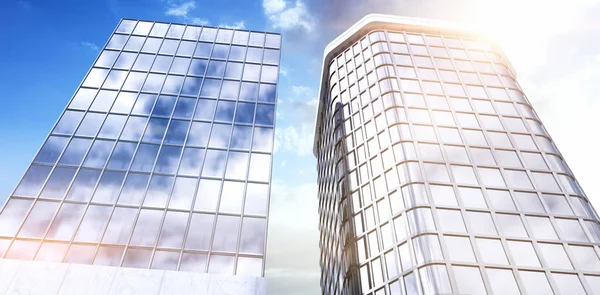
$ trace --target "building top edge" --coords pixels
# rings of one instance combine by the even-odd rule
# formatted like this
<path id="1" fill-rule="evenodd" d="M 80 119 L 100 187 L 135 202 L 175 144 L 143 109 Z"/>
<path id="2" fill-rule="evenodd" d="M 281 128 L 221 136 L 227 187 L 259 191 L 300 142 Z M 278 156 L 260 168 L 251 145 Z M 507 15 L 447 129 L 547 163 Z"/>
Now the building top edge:
<path id="1" fill-rule="evenodd" d="M 268 31 L 253 30 L 243 29 L 232 28 L 216 26 L 207 25 L 203 25 L 188 23 L 171 22 L 165 21 L 157 21 L 153 20 L 143 19 L 127 18 L 125 17 L 120 19 L 119 23 L 125 20 L 134 21 L 140 21 L 156 23 L 171 24 L 176 25 L 180 25 L 205 28 L 222 29 L 227 29 L 235 31 L 251 32 L 260 33 L 264 33 L 282 36 L 280 32 Z"/>
<path id="2" fill-rule="evenodd" d="M 327 85 L 329 73 L 329 64 L 332 58 L 361 38 L 370 31 L 378 29 L 383 29 L 404 30 L 410 32 L 437 33 L 440 34 L 448 33 L 456 35 L 475 37 L 486 40 L 495 46 L 499 54 L 501 54 L 512 73 L 516 75 L 514 68 L 500 47 L 492 40 L 486 36 L 484 31 L 475 30 L 465 25 L 460 23 L 438 20 L 382 14 L 369 14 L 364 17 L 355 23 L 329 43 L 325 48 L 321 74 L 321 80 L 319 92 L 319 101 L 317 109 L 314 129 L 313 154 L 317 157 L 317 148 L 319 136 L 319 128 L 321 124 L 320 114 L 323 108 L 324 100 L 327 94 Z"/>

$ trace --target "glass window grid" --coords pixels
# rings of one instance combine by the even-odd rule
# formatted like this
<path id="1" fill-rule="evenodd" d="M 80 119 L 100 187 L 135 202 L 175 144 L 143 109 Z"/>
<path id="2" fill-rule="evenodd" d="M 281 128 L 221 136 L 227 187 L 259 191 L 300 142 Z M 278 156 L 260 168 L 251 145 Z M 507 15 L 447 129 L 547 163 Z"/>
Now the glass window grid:
<path id="1" fill-rule="evenodd" d="M 326 148 L 332 144 L 331 139 L 333 139 L 329 137 L 325 137 L 327 141 L 323 141 L 319 142 L 320 146 L 319 145 L 320 151 L 320 152 L 318 156 L 318 159 L 320 163 L 319 167 L 327 166 L 326 162 L 327 163 L 332 161 L 328 161 L 332 155 L 327 152 L 332 150 Z M 325 122 L 323 126 L 322 127 L 322 134 L 331 134 L 327 132 L 329 131 L 327 130 L 331 130 L 332 126 L 331 125 L 331 121 L 324 120 Z M 364 126 L 365 125 L 361 123 L 363 122 L 356 122 L 358 123 L 350 124 L 346 124 L 346 126 L 353 126 L 355 127 L 357 132 L 361 133 L 362 129 L 365 129 L 360 126 Z M 335 117 L 335 112 L 333 115 L 329 113 L 332 108 L 327 108 L 327 109 L 323 111 L 326 113 L 320 115 L 326 118 L 331 117 Z M 349 146 L 348 149 L 349 155 L 352 156 L 355 152 L 359 152 L 359 147 L 355 147 Z M 486 207 L 487 210 L 491 210 L 488 212 L 492 212 L 492 214 L 494 221 L 497 225 L 498 227 L 498 222 L 495 217 L 496 215 L 494 214 L 497 210 L 499 213 L 503 211 L 501 210 L 487 209 Z M 361 162 L 355 163 L 353 162 L 355 161 L 352 157 L 350 160 L 350 168 L 355 167 L 359 167 L 360 164 L 361 166 Z M 322 194 L 320 195 L 327 194 L 329 190 L 327 187 L 327 189 L 322 186 L 324 182 L 320 181 L 321 183 L 320 189 L 321 193 Z M 473 164 L 473 167 L 500 167 L 500 170 L 504 171 L 503 170 L 500 165 L 496 166 L 477 165 Z M 351 176 L 355 173 L 357 175 L 353 177 L 361 177 L 359 176 L 360 174 L 355 172 L 359 171 L 358 170 L 354 170 L 347 173 L 350 177 Z M 356 236 L 357 240 L 363 238 L 365 238 L 365 242 L 366 240 L 366 234 L 362 233 L 364 234 L 359 234 Z M 319 169 L 319 175 L 324 178 L 327 172 L 321 169 Z M 356 110 L 353 110 L 349 113 L 354 113 L 355 111 L 358 115 L 358 113 L 362 113 L 364 109 L 360 109 Z M 321 223 L 323 222 L 323 218 L 326 218 L 323 216 L 326 216 L 324 210 L 323 212 L 323 208 L 322 207 L 320 211 L 322 215 L 322 218 Z M 373 157 L 372 155 L 371 159 L 374 159 L 378 157 L 382 151 L 379 151 L 379 153 L 376 153 Z M 359 208 L 359 213 L 354 216 L 359 216 L 359 218 L 364 211 L 363 210 Z M 358 118 L 360 117 L 355 117 L 347 116 L 349 117 L 348 121 L 354 121 L 354 118 Z M 478 121 L 479 121 L 479 115 L 476 111 L 472 113 L 474 113 Z M 556 171 L 552 171 L 552 173 L 555 177 L 559 173 Z M 479 208 L 467 208 L 470 210 L 482 210 Z M 324 246 L 326 248 L 328 244 L 322 242 L 322 250 Z M 385 198 L 382 198 L 375 200 L 371 203 L 375 204 L 375 202 L 379 200 L 383 200 Z M 527 227 L 527 231 L 531 234 L 531 229 L 528 228 L 528 225 L 524 225 Z M 462 211 L 464 212 L 465 210 L 464 206 L 459 206 Z M 356 190 L 352 192 L 352 194 L 357 193 L 358 195 L 359 191 L 360 190 Z M 461 134 L 462 134 L 462 129 L 459 125 L 457 129 L 459 129 Z M 565 192 L 563 188 L 561 193 L 564 197 L 566 190 Z M 513 192 L 513 188 L 509 189 L 510 193 L 514 195 Z M 348 107 L 354 106 L 346 101 Z M 535 171 L 538 169 L 528 169 L 530 168 L 526 169 L 529 171 Z M 458 113 L 457 111 L 451 110 L 452 114 Z M 524 213 L 520 213 L 520 218 L 524 217 Z M 335 96 L 332 100 L 335 104 L 336 98 L 336 97 Z M 511 132 L 507 130 L 505 131 L 510 136 Z M 493 150 L 495 150 L 494 149 L 493 145 L 487 148 L 489 148 Z M 486 200 L 487 205 L 492 203 L 488 200 Z M 468 96 L 464 97 L 469 99 L 469 102 L 472 98 Z M 445 156 L 445 151 L 441 152 L 444 153 L 444 158 L 448 159 L 447 158 L 446 154 Z M 363 141 L 361 139 L 361 142 L 367 142 L 368 138 Z M 379 256 L 374 256 L 377 258 L 370 258 L 373 259 L 379 259 Z M 321 228 L 322 230 L 326 230 L 327 229 L 322 226 Z M 332 73 L 331 76 L 334 77 L 336 73 Z M 493 159 L 498 163 L 499 163 L 497 158 Z M 337 110 L 339 113 L 340 108 L 336 108 L 336 112 Z M 346 72 L 352 72 L 351 68 Z M 412 122 L 405 122 L 411 125 L 412 125 Z M 498 114 L 501 119 L 503 115 Z M 486 193 L 484 198 L 488 199 L 487 198 L 487 194 Z M 370 230 L 366 229 L 368 230 L 364 230 L 364 232 L 368 232 Z M 490 142 L 488 138 L 484 138 L 487 140 L 486 141 Z M 478 179 L 478 182 L 481 183 L 481 179 Z M 327 269 L 328 268 L 324 268 L 324 273 Z M 356 80 L 357 80 L 361 79 L 360 78 L 359 76 Z M 349 85 L 348 88 L 352 87 L 352 85 Z M 523 160 L 521 157 L 520 161 L 523 162 Z M 333 85 L 333 87 L 337 87 L 337 85 Z M 539 151 L 537 151 L 543 153 L 541 154 L 546 154 L 543 152 Z M 418 157 L 416 158 L 422 159 L 422 157 Z M 547 133 L 542 135 L 547 136 Z M 513 141 L 513 146 L 516 146 Z M 517 151 L 517 148 L 512 150 Z M 477 179 L 478 178 L 480 176 L 476 175 Z M 462 201 L 458 200 L 459 204 Z M 345 89 L 341 89 L 340 92 L 344 90 Z M 438 137 L 439 139 L 439 134 L 436 134 Z M 332 198 L 331 198 L 330 200 L 336 200 Z M 553 220 L 553 216 L 551 216 L 552 221 Z M 381 241 L 379 241 L 380 246 L 381 245 Z M 346 63 L 349 65 L 350 63 L 351 62 Z M 332 95 L 334 95 L 334 91 L 333 93 L 332 91 Z M 368 95 L 368 92 L 364 94 Z M 438 144 L 438 143 L 434 141 L 434 143 Z M 363 161 L 362 163 L 368 163 Z M 522 188 L 518 190 L 522 191 Z M 365 207 L 364 203 L 362 207 Z M 381 259 L 383 259 L 383 256 L 381 256 Z M 455 195 L 456 193 L 456 188 L 455 189 Z M 382 252 L 387 250 L 384 249 Z M 355 208 L 355 213 L 357 212 Z M 514 117 L 517 118 L 521 118 L 519 117 Z M 528 176 L 531 178 L 531 175 Z M 504 247 L 505 247 L 506 250 L 506 244 Z M 335 60 L 334 58 L 334 62 L 335 64 Z M 340 61 L 338 58 L 338 62 Z M 436 72 L 438 71 L 436 68 Z M 335 94 L 337 94 L 336 90 Z M 480 126 L 484 126 L 482 125 L 480 124 Z M 472 158 L 470 161 L 472 162 Z M 451 182 L 455 182 L 453 181 L 451 180 Z M 456 187 L 456 185 L 452 186 Z M 535 240 L 534 238 L 531 240 Z M 377 114 L 373 115 L 376 116 Z M 409 184 L 406 185 L 410 185 L 410 182 Z M 537 245 L 536 243 L 533 244 Z M 342 79 L 342 77 L 339 78 Z M 486 88 L 486 86 L 483 87 Z M 417 153 L 419 153 L 418 150 Z M 369 176 L 369 174 L 366 175 Z M 503 178 L 506 179 L 506 177 Z M 434 208 L 434 206 L 431 207 Z M 573 218 L 573 216 L 570 217 Z M 469 232 L 471 232 L 470 229 Z M 480 80 L 481 82 L 481 77 Z M 332 84 L 334 83 L 333 81 Z M 352 119 L 349 118 L 351 117 Z M 463 141 L 464 143 L 464 138 Z M 386 148 L 381 148 L 384 149 Z M 543 170 L 546 171 L 548 170 Z M 361 183 L 363 182 L 358 182 Z M 448 184 L 450 183 L 445 183 Z M 484 191 L 485 193 L 485 188 Z M 392 193 L 394 192 L 389 192 Z M 386 221 L 381 221 L 384 222 Z"/>
<path id="2" fill-rule="evenodd" d="M 208 213 L 213 215 L 213 228 L 211 236 L 210 234 L 211 240 L 211 249 L 212 247 L 212 239 L 214 238 L 215 230 L 217 223 L 216 221 L 218 216 L 236 216 L 240 217 L 238 233 L 236 250 L 233 252 L 213 251 L 215 250 L 210 249 L 206 251 L 193 250 L 185 249 L 184 248 L 186 244 L 185 238 L 187 238 L 187 234 L 186 233 L 179 249 L 169 248 L 164 248 L 158 247 L 158 244 L 161 238 L 160 236 L 162 236 L 159 231 L 155 237 L 155 241 L 153 246 L 151 247 L 145 247 L 133 246 L 129 245 L 129 241 L 126 245 L 121 244 L 99 243 L 87 243 L 83 242 L 75 241 L 74 240 L 76 237 L 75 233 L 77 233 L 79 225 L 75 225 L 77 226 L 76 227 L 71 235 L 71 237 L 70 241 L 60 240 L 54 240 L 47 238 L 46 237 L 46 236 L 51 228 L 51 226 L 53 223 L 56 216 L 60 212 L 60 208 L 62 208 L 63 204 L 78 204 L 84 206 L 85 206 L 85 211 L 91 205 L 98 205 L 103 206 L 107 208 L 111 208 L 111 212 L 110 215 L 106 221 L 100 237 L 99 241 L 103 241 L 103 236 L 105 233 L 109 224 L 109 222 L 112 218 L 112 215 L 115 210 L 115 208 L 130 208 L 137 209 L 138 211 L 137 215 L 138 215 L 138 217 L 141 209 L 152 209 L 156 210 L 157 208 L 158 207 L 154 207 L 150 206 L 150 207 L 144 205 L 144 199 L 140 200 L 140 205 L 138 206 L 122 204 L 117 204 L 117 199 L 116 199 L 111 203 L 113 204 L 107 203 L 102 203 L 94 202 L 92 198 L 92 197 L 95 193 L 92 192 L 92 194 L 87 202 L 78 201 L 72 200 L 67 200 L 68 193 L 71 189 L 71 187 L 77 178 L 76 174 L 77 175 L 79 175 L 79 171 L 83 169 L 91 171 L 100 171 L 100 175 L 98 177 L 95 182 L 96 183 L 93 187 L 93 191 L 96 191 L 100 182 L 102 181 L 103 177 L 105 171 L 108 172 L 112 170 L 106 168 L 107 164 L 108 166 L 109 160 L 113 157 L 111 156 L 116 147 L 116 143 L 119 142 L 126 142 L 139 143 L 140 141 L 125 140 L 119 139 L 121 133 L 124 129 L 126 125 L 124 124 L 120 127 L 121 129 L 119 132 L 119 136 L 117 136 L 117 139 L 112 139 L 113 145 L 104 163 L 103 167 L 97 168 L 87 167 L 83 167 L 83 163 L 84 163 L 83 159 L 85 159 L 88 157 L 89 149 L 91 149 L 91 145 L 87 148 L 81 161 L 79 165 L 66 165 L 58 163 L 57 163 L 59 158 L 60 159 L 65 151 L 67 146 L 63 147 L 62 151 L 60 153 L 57 158 L 54 162 L 54 164 L 42 163 L 35 163 L 35 166 L 42 166 L 52 167 L 50 172 L 43 183 L 39 192 L 38 191 L 38 195 L 42 192 L 48 181 L 53 172 L 54 171 L 59 167 L 72 167 L 76 169 L 77 169 L 77 173 L 73 175 L 72 179 L 70 180 L 66 190 L 63 192 L 63 196 L 62 199 L 58 199 L 50 198 L 52 199 L 44 198 L 37 196 L 32 198 L 31 197 L 19 196 L 11 195 L 11 196 L 3 207 L 3 211 L 4 209 L 10 200 L 31 200 L 36 202 L 34 203 L 37 203 L 41 201 L 55 203 L 59 206 L 54 213 L 51 221 L 47 224 L 45 233 L 44 234 L 41 238 L 34 238 L 20 237 L 16 240 L 14 236 L 8 239 L 4 238 L 1 240 L 6 241 L 10 241 L 10 244 L 12 244 L 19 241 L 30 241 L 38 243 L 38 245 L 33 249 L 39 249 L 40 246 L 42 246 L 42 242 L 48 242 L 53 243 L 62 244 L 66 245 L 69 249 L 74 247 L 78 245 L 86 245 L 96 247 L 96 251 L 95 251 L 91 254 L 93 255 L 92 259 L 94 259 L 97 254 L 98 249 L 101 247 L 119 247 L 123 248 L 123 252 L 119 261 L 121 261 L 117 264 L 120 265 L 125 262 L 123 262 L 124 256 L 128 253 L 128 249 L 146 249 L 152 251 L 152 256 L 149 261 L 149 262 L 153 260 L 154 253 L 157 251 L 169 251 L 174 253 L 178 253 L 180 257 L 178 263 L 174 266 L 178 269 L 182 259 L 181 255 L 188 253 L 192 254 L 195 253 L 205 254 L 209 254 L 209 257 L 214 253 L 218 255 L 226 255 L 233 256 L 235 259 L 235 265 L 233 266 L 237 265 L 237 257 L 248 257 L 253 258 L 251 257 L 263 259 L 262 260 L 263 266 L 262 265 L 260 276 L 262 276 L 262 271 L 264 271 L 264 256 L 266 245 L 266 234 L 265 235 L 263 243 L 263 248 L 262 252 L 263 254 L 240 253 L 239 247 L 240 247 L 242 231 L 242 224 L 243 226 L 242 220 L 244 220 L 244 217 L 250 217 L 259 218 L 265 220 L 265 229 L 264 227 L 265 234 L 266 232 L 266 224 L 268 217 L 268 208 L 267 209 L 267 213 L 264 215 L 259 215 L 245 212 L 245 198 L 241 205 L 242 210 L 239 214 L 223 212 L 218 211 L 218 209 L 215 209 L 215 211 L 207 211 L 199 210 L 195 209 L 193 202 L 195 202 L 195 196 L 192 201 L 192 203 L 189 210 L 176 209 L 170 208 L 169 207 L 165 205 L 165 208 L 159 208 L 161 210 L 158 210 L 164 212 L 163 217 L 160 224 L 162 224 L 167 213 L 170 212 L 178 212 L 189 213 L 187 224 L 185 231 L 185 232 L 189 231 L 189 228 L 193 212 L 194 213 Z M 93 139 L 95 143 L 95 140 L 103 138 L 98 136 L 98 132 L 100 132 L 100 128 L 99 126 L 94 136 L 85 136 L 75 135 L 75 131 L 78 127 L 74 129 L 73 128 L 73 133 L 69 135 L 67 134 L 54 134 L 52 131 L 49 136 L 57 137 L 62 138 L 86 138 Z M 233 180 L 229 179 L 224 176 L 220 178 L 201 176 L 201 172 L 198 172 L 198 174 L 196 177 L 192 177 L 186 176 L 185 175 L 181 176 L 176 173 L 178 178 L 196 179 L 197 184 L 200 179 L 205 179 L 209 180 L 211 179 L 218 180 L 222 182 L 227 181 L 235 181 L 239 182 L 239 180 L 235 179 Z M 170 125 L 170 121 L 169 119 L 169 123 L 165 128 L 165 130 L 161 140 L 158 146 L 162 149 L 162 146 L 179 146 L 181 147 L 186 146 L 187 138 L 187 133 L 188 135 L 191 127 L 191 124 L 189 125 L 186 133 L 186 137 L 181 145 L 176 145 L 165 143 L 164 141 L 167 135 L 168 129 L 169 131 L 168 126 Z M 146 186 L 146 191 L 151 182 L 149 180 L 150 180 L 150 176 L 154 175 L 175 175 L 173 174 L 160 173 L 155 171 L 147 173 L 143 172 L 142 173 L 136 172 L 136 174 L 140 174 L 147 175 L 149 176 Z M 99 112 L 91 110 L 88 109 L 91 108 L 91 102 L 90 100 L 90 104 L 87 108 L 83 109 L 80 108 L 79 110 L 83 110 L 84 115 L 90 113 L 95 113 L 107 115 L 110 112 Z M 126 171 L 121 183 L 119 190 L 120 195 L 124 185 L 128 175 L 129 175 L 129 169 L 131 168 L 129 168 L 124 171 Z M 237 123 L 230 122 L 231 126 L 234 126 L 233 124 L 235 124 L 235 126 L 250 126 L 250 127 L 257 126 L 261 126 L 261 125 L 256 123 L 252 124 L 247 124 L 236 122 Z M 30 217 L 28 217 L 31 211 L 34 207 L 35 206 L 31 205 L 24 217 L 23 221 L 21 221 L 19 228 L 22 228 L 24 221 L 28 219 Z M 245 194 L 245 190 L 246 184 L 251 183 L 262 183 L 259 181 L 249 181 L 246 176 L 245 178 L 244 176 L 245 180 L 241 181 L 244 183 L 244 196 Z M 252 154 L 263 154 L 270 155 L 272 152 L 272 143 L 271 145 L 270 152 L 254 151 L 252 147 Z M 238 149 L 233 148 L 229 148 L 229 144 L 227 144 L 228 148 L 209 148 L 211 149 L 218 150 L 230 151 L 235 151 Z M 246 150 L 239 150 L 245 152 L 248 156 L 248 162 L 246 168 L 247 169 L 249 169 L 250 155 L 251 155 L 250 150 L 250 148 Z M 155 162 L 151 171 L 152 171 L 156 170 L 154 168 L 158 162 L 158 157 L 160 157 L 160 151 L 157 153 Z M 136 115 L 132 115 L 130 110 L 130 112 L 126 113 L 118 113 L 126 116 L 126 121 L 130 117 Z M 167 203 L 165 204 L 169 204 L 170 202 L 172 190 L 175 188 L 173 186 L 170 190 L 168 198 L 166 201 Z M 125 92 L 136 93 L 140 94 L 147 93 L 139 89 L 139 91 L 122 91 Z M 171 111 L 171 115 L 164 118 L 174 118 L 173 115 L 175 111 L 175 105 L 174 103 L 173 108 Z M 78 88 L 78 92 L 81 89 L 91 89 L 100 90 L 97 88 L 92 88 L 81 86 Z M 85 212 L 84 215 L 80 216 L 78 224 L 82 223 L 85 216 Z M 131 167 L 135 158 L 134 159 L 133 155 L 129 161 L 129 167 Z M 114 50 L 120 54 L 122 52 L 127 52 L 128 50 L 122 48 L 118 51 Z M 183 148 L 180 153 L 178 162 L 179 164 L 179 162 L 183 156 Z M 258 105 L 262 104 L 267 105 L 268 105 L 272 103 L 265 102 L 257 102 Z M 105 47 L 102 52 L 98 55 L 100 56 L 104 51 L 114 51 L 110 49 L 106 49 L 106 44 Z M 158 101 L 158 95 L 153 105 L 152 108 L 153 110 Z M 132 232 L 130 234 L 134 234 L 133 230 L 135 230 L 135 221 L 131 228 Z M 114 35 L 124 35 L 126 34 L 122 34 L 116 30 L 113 34 Z M 151 115 L 153 117 L 157 117 L 153 115 L 151 111 L 150 114 L 146 117 L 144 118 L 149 119 Z M 5 253 L 0 253 L 0 254 L 4 254 L 8 255 L 9 251 L 7 246 Z M 67 251 L 66 250 L 62 257 L 67 260 L 66 254 L 67 256 Z M 207 271 L 209 266 L 208 262 L 207 262 L 205 266 L 205 272 Z M 117 95 L 122 92 L 121 91 L 121 87 L 120 86 L 118 90 L 117 88 Z M 144 130 L 146 130 L 147 126 L 150 124 L 148 119 L 148 121 L 145 125 Z M 191 123 L 193 116 L 194 118 L 193 113 L 192 116 L 187 120 Z M 69 103 L 65 112 L 69 109 L 69 107 L 71 104 L 72 99 Z M 271 127 L 271 130 L 274 126 L 274 122 L 273 125 L 263 125 L 264 126 Z M 139 146 L 140 145 L 136 146 L 136 150 L 133 154 L 137 154 L 137 150 Z M 176 98 L 180 97 L 180 93 L 177 93 L 175 97 Z M 267 204 L 264 204 L 268 207 L 268 200 L 269 196 L 267 194 Z M 153 71 L 151 70 L 150 71 L 146 71 L 143 73 L 152 73 Z M 211 130 L 214 121 L 207 121 L 211 123 Z M 193 195 L 196 195 L 196 192 L 197 186 L 194 190 Z M 83 119 L 76 124 L 80 125 L 82 121 L 83 123 Z M 203 152 L 203 157 L 205 157 L 207 152 Z M 269 182 L 261 182 L 267 185 L 269 185 Z M 195 104 L 194 107 L 193 112 L 195 113 L 196 109 Z M 162 54 L 157 53 L 153 53 L 157 56 Z M 207 147 L 205 147 L 201 150 L 206 151 Z M 219 197 L 218 197 L 220 200 L 221 191 L 219 191 Z M 31 253 L 33 254 L 32 258 L 39 250 L 36 251 L 36 253 Z M 224 163 L 228 163 L 228 159 L 226 159 Z M 201 162 L 201 163 L 205 163 L 204 158 Z M 105 67 L 103 68 L 111 69 L 111 67 Z M 251 134 L 250 139 L 251 141 L 253 137 Z M 168 36 L 164 38 L 166 39 L 170 39 Z M 101 68 L 103 67 L 98 67 L 94 66 L 94 68 Z M 64 259 L 58 259 L 58 261 L 62 261 Z M 122 22 L 129 21 L 124 19 Z M 34 166 L 34 162 L 33 161 L 31 166 Z M 41 147 L 39 152 L 38 150 L 38 154 L 40 152 L 42 148 Z M 107 45 L 110 41 L 110 38 L 108 42 L 107 40 Z M 130 66 L 134 66 L 132 62 Z M 132 110 L 133 108 L 133 103 L 131 106 Z M 127 43 L 127 39 L 124 43 L 125 44 Z M 116 103 L 116 99 L 113 103 L 113 104 Z M 59 119 L 56 124 L 60 121 L 60 117 Z M 196 121 L 203 121 L 201 120 L 193 120 Z M 114 68 L 114 61 L 112 65 Z M 273 83 L 273 85 L 278 85 L 275 83 Z M 196 105 L 198 100 L 196 98 Z M 234 110 L 234 117 L 235 115 L 235 108 Z M 132 71 L 130 68 L 128 71 Z M 77 93 L 77 91 L 74 96 L 74 98 Z M 93 96 L 95 97 L 98 94 L 96 93 L 97 94 Z M 236 102 L 236 99 L 232 100 Z M 142 131 L 142 134 L 146 132 Z M 223 186 L 221 186 L 220 190 L 221 190 Z M 129 239 L 130 241 L 131 239 L 131 235 Z M 91 261 L 87 262 L 91 264 Z M 233 127 L 232 129 L 231 133 L 232 131 L 233 133 Z M 71 246 L 69 248 L 69 245 L 73 245 Z M 103 119 L 106 120 L 106 117 Z M 39 200 L 40 201 L 35 201 L 35 200 Z M 135 219 L 137 220 L 137 216 L 136 217 Z M 270 48 L 274 48 L 276 47 L 272 47 Z M 105 77 L 105 79 L 109 79 L 107 78 Z M 179 91 L 181 92 L 181 88 Z M 220 98 L 217 100 L 221 100 Z M 146 195 L 146 193 L 142 194 Z M 96 64 L 96 62 L 93 63 Z M 221 79 L 223 79 L 222 76 Z M 268 48 L 270 47 L 265 47 Z M 136 71 L 139 72 L 141 71 Z M 94 99 L 93 97 L 92 100 Z M 16 229 L 19 230 L 21 229 Z M 208 257 L 207 260 L 208 261 Z"/>

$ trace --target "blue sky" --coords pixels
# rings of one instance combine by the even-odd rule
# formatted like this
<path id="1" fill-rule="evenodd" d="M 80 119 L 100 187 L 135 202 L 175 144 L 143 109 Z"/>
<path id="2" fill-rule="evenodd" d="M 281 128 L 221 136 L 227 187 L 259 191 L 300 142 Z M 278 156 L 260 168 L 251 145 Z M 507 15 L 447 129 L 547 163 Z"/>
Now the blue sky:
<path id="1" fill-rule="evenodd" d="M 200 24 L 282 32 L 283 38 L 280 82 L 266 275 L 270 294 L 319 294 L 318 242 L 316 184 L 316 162 L 312 154 L 313 126 L 323 49 L 334 37 L 366 14 L 374 12 L 459 21 L 488 30 L 497 38 L 516 68 L 521 85 L 595 207 L 600 207 L 600 188 L 595 184 L 600 155 L 597 151 L 600 141 L 596 130 L 600 123 L 597 115 L 600 111 L 600 40 L 589 36 L 600 36 L 600 0 L 575 0 L 566 5 L 560 0 L 455 0 L 369 0 L 218 0 L 126 0 L 70 1 L 3 0 L 0 4 L 0 83 L 2 106 L 0 110 L 0 203 L 9 195 L 121 17 Z"/>

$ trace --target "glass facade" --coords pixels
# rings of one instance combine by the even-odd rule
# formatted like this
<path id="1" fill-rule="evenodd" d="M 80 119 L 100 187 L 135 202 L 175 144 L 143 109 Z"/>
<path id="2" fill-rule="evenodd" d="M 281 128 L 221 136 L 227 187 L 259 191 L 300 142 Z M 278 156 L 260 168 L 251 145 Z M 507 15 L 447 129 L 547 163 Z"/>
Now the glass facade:
<path id="1" fill-rule="evenodd" d="M 318 160 L 321 266 L 322 270 L 321 285 L 324 294 L 600 294 L 600 226 L 598 217 L 516 81 L 513 71 L 500 52 L 489 42 L 465 32 L 427 26 L 404 25 L 399 23 L 372 22 L 344 40 L 326 57 L 315 142 L 315 154 Z"/>
<path id="2" fill-rule="evenodd" d="M 115 30 L 0 213 L 0 256 L 5 258 L 186 271 L 263 277 L 277 86 L 281 39 L 279 34 L 123 19 Z"/>

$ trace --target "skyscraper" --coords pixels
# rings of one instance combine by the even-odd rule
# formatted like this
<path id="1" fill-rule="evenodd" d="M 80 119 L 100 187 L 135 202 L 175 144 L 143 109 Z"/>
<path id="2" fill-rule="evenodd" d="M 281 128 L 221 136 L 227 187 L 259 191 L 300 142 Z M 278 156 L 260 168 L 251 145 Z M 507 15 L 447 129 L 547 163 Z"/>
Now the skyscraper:
<path id="1" fill-rule="evenodd" d="M 99 294 L 194 294 L 265 294 L 264 269 L 274 123 L 281 39 L 279 34 L 127 19 L 123 19 L 111 36 L 0 213 L 0 258 L 0 293 L 84 294 L 93 291 Z"/>
<path id="2" fill-rule="evenodd" d="M 368 15 L 326 46 L 313 152 L 318 160 L 321 266 L 322 270 L 321 287 L 324 294 L 600 294 L 600 228 L 598 217 L 515 79 L 515 72 L 499 48 L 481 35 L 454 25 L 425 20 L 381 15 Z"/>

